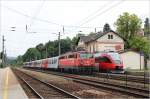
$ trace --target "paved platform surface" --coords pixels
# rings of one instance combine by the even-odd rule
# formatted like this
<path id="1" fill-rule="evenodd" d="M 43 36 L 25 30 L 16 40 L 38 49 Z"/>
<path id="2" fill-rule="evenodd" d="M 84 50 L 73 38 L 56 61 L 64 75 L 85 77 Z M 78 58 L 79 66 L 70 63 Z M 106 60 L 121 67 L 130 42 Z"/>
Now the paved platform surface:
<path id="1" fill-rule="evenodd" d="M 17 80 L 15 76 L 9 67 L 8 67 L 1 69 L 0 67 L 0 99 L 28 99 L 28 98 L 23 90 L 21 86 Z"/>

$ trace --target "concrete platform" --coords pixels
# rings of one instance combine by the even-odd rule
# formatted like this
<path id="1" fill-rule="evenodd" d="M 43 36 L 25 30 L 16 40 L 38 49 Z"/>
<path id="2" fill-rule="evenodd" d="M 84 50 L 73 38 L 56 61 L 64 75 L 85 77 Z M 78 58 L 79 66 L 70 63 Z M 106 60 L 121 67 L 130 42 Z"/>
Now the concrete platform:
<path id="1" fill-rule="evenodd" d="M 25 93 L 21 86 L 17 80 L 15 76 L 9 67 L 5 67 L 7 68 L 0 69 L 0 99 L 28 99 L 28 98 Z"/>

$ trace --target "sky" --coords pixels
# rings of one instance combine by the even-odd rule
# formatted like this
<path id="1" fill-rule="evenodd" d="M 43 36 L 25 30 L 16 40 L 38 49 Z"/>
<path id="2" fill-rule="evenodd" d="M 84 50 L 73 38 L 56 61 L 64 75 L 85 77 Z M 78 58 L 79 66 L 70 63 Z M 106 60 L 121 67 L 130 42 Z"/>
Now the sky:
<path id="1" fill-rule="evenodd" d="M 7 54 L 7 56 L 12 57 L 16 57 L 19 55 L 23 55 L 26 51 L 27 49 L 31 47 L 35 47 L 37 44 L 42 43 L 44 44 L 50 40 L 52 41 L 58 39 L 58 32 L 61 32 L 61 37 L 62 39 L 68 37 L 72 38 L 72 37 L 76 36 L 76 34 L 80 32 L 81 33 L 87 34 L 91 32 L 94 32 L 96 27 L 96 31 L 98 31 L 102 30 L 105 23 L 109 23 L 111 29 L 115 31 L 117 29 L 114 25 L 114 23 L 120 15 L 124 12 L 128 12 L 131 14 L 136 14 L 144 23 L 144 21 L 146 17 L 150 17 L 150 1 L 148 0 L 93 0 L 75 0 L 70 0 L 72 1 L 66 0 L 0 0 L 0 51 L 2 51 L 2 35 L 4 35 L 6 40 L 5 43 L 5 47 Z M 64 28 L 64 33 L 63 30 L 63 26 Z M 11 31 L 11 30 L 15 30 L 16 31 Z"/>

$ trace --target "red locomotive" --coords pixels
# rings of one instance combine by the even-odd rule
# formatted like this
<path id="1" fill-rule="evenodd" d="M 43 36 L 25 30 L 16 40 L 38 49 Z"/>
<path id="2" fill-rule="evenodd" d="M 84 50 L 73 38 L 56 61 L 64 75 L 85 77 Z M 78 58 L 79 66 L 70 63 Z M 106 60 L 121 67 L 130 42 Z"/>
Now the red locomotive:
<path id="1" fill-rule="evenodd" d="M 67 70 L 80 71 L 80 72 L 85 71 L 93 71 L 95 62 L 95 60 L 92 53 L 90 53 L 85 51 L 82 51 L 78 52 L 73 52 L 67 53 L 63 55 L 62 54 L 59 58 L 59 69 L 63 70 Z"/>
<path id="2" fill-rule="evenodd" d="M 123 63 L 119 54 L 115 52 L 109 51 L 111 52 L 102 52 L 96 53 L 94 54 L 95 60 L 95 66 L 97 71 L 106 71 L 104 72 L 108 71 L 106 72 L 119 73 L 123 73 L 124 72 L 123 69 Z"/>

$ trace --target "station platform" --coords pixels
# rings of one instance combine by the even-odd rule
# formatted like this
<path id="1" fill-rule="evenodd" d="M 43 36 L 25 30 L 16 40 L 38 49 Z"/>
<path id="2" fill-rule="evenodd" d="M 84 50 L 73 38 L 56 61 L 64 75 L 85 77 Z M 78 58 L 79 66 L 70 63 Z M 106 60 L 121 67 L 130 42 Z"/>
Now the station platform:
<path id="1" fill-rule="evenodd" d="M 28 99 L 28 98 L 21 86 L 17 80 L 17 79 L 10 68 L 8 67 L 4 68 L 0 68 L 0 99 Z"/>

